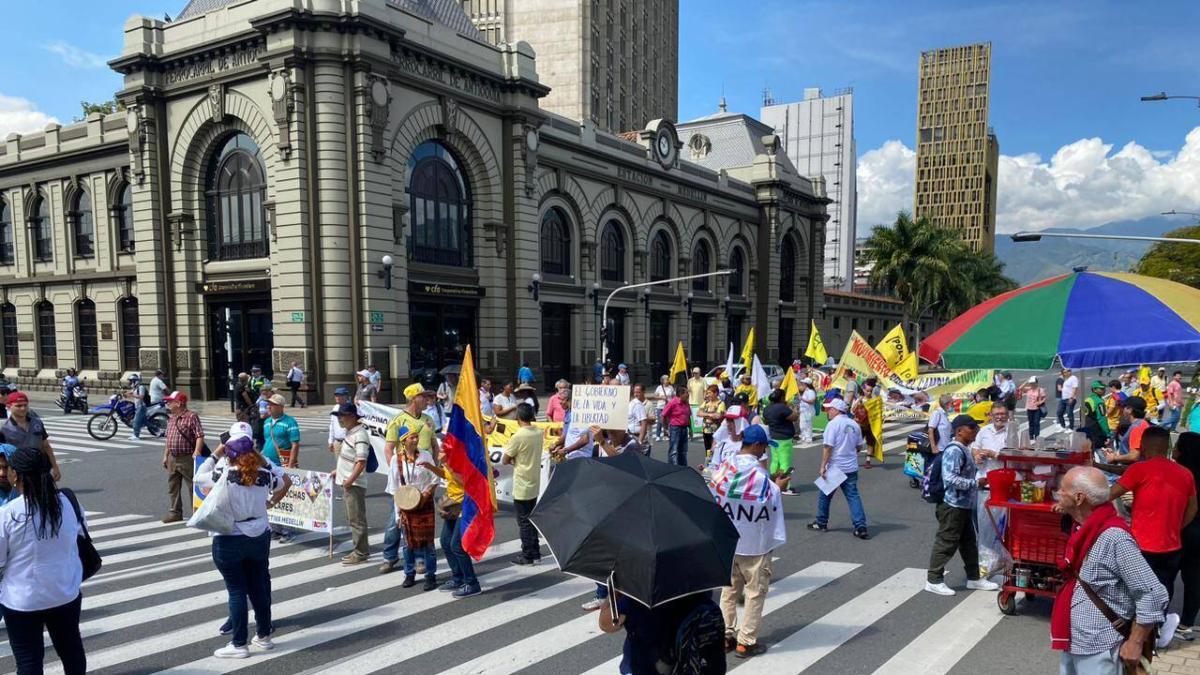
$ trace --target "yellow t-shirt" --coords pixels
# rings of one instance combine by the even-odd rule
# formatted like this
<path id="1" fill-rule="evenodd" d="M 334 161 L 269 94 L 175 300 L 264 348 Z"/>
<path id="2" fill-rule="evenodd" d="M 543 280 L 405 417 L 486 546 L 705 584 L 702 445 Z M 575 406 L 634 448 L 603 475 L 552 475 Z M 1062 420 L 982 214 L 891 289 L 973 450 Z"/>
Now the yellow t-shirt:
<path id="1" fill-rule="evenodd" d="M 505 456 L 514 458 L 512 495 L 515 500 L 531 500 L 537 498 L 540 485 L 541 463 L 543 448 L 543 435 L 540 429 L 530 426 L 521 428 L 513 434 L 503 452 Z"/>
<path id="2" fill-rule="evenodd" d="M 753 406 L 758 404 L 757 388 L 752 384 L 743 384 L 736 387 L 735 391 L 735 395 L 739 395 L 745 393 L 747 397 L 748 404 Z"/>
<path id="3" fill-rule="evenodd" d="M 431 451 L 434 435 L 433 428 L 434 424 L 432 419 L 423 413 L 416 418 L 406 411 L 402 411 L 387 424 L 385 435 L 385 441 L 395 443 L 399 441 L 399 430 L 403 427 L 416 430 L 419 435 L 418 450 Z"/>

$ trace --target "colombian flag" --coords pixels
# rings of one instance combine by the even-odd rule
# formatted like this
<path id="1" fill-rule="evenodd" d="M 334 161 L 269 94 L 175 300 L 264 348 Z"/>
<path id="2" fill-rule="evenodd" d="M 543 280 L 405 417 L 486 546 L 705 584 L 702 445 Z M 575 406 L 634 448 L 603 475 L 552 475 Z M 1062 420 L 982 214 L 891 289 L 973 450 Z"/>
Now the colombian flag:
<path id="1" fill-rule="evenodd" d="M 460 522 L 463 549 L 475 560 L 481 560 L 494 538 L 494 515 L 496 508 L 492 469 L 484 444 L 483 425 L 476 377 L 474 372 L 471 348 L 467 346 L 447 432 L 443 444 L 447 464 L 462 484 L 464 492 Z"/>

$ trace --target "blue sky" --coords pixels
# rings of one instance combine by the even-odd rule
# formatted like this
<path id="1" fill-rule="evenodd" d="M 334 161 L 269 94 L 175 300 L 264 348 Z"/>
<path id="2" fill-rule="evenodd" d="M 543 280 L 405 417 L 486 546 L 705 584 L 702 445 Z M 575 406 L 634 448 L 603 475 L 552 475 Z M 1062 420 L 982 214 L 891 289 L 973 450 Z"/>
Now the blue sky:
<path id="1" fill-rule="evenodd" d="M 999 229 L 1058 226 L 1084 227 L 1169 209 L 1196 210 L 1200 207 L 1200 130 L 1200 108 L 1188 101 L 1140 103 L 1138 96 L 1158 91 L 1200 95 L 1200 68 L 1195 33 L 1200 23 L 1200 1 L 1169 0 L 1140 3 L 1109 1 L 919 1 L 680 0 L 680 119 L 713 113 L 723 89 L 731 110 L 757 114 L 765 85 L 780 102 L 800 98 L 805 87 L 854 87 L 859 165 L 860 230 L 910 206 L 917 61 L 921 50 L 988 39 L 993 45 L 991 124 L 999 135 L 1002 150 Z M 178 14 L 186 0 L 43 0 L 6 3 L 6 38 L 0 46 L 0 136 L 16 125 L 38 129 L 50 116 L 66 123 L 78 114 L 80 99 L 106 100 L 120 85 L 120 78 L 103 64 L 121 51 L 123 21 L 132 14 Z"/>

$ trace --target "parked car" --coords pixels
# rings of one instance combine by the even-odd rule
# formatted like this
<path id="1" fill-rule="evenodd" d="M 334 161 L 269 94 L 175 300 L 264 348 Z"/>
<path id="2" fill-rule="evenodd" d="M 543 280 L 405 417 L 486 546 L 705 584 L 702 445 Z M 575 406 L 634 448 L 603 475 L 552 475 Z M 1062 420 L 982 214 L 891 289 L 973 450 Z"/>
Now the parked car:
<path id="1" fill-rule="evenodd" d="M 774 382 L 778 379 L 782 379 L 785 375 L 785 371 L 781 366 L 773 364 L 764 364 L 763 368 L 769 380 Z M 712 368 L 705 376 L 706 379 L 715 382 L 719 372 L 724 369 L 724 364 Z M 733 372 L 732 377 L 734 381 L 739 378 L 744 367 L 742 363 L 736 362 L 733 366 Z"/>

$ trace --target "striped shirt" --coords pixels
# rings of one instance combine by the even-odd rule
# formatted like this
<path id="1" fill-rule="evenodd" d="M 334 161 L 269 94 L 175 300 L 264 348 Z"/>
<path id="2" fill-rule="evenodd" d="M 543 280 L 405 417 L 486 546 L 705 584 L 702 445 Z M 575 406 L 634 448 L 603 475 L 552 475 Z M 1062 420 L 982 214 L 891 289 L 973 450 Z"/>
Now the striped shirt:
<path id="1" fill-rule="evenodd" d="M 1161 622 L 1168 599 L 1166 589 L 1157 579 L 1129 533 L 1117 528 L 1109 528 L 1098 536 L 1080 570 L 1079 578 L 1089 584 L 1109 607 L 1121 617 L 1134 617 L 1136 622 L 1149 625 Z M 1101 611 L 1091 600 L 1082 586 L 1077 584 L 1071 599 L 1071 639 L 1070 654 L 1089 655 L 1108 651 L 1120 645 L 1124 639 L 1110 624 Z"/>

